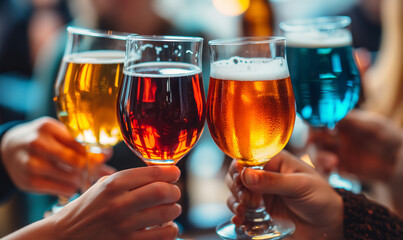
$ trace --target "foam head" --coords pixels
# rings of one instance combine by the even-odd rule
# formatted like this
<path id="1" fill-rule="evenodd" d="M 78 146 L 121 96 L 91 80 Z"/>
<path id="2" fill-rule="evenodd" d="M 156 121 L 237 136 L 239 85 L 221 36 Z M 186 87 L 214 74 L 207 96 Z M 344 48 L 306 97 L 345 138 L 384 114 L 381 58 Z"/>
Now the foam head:
<path id="1" fill-rule="evenodd" d="M 172 77 L 179 77 L 195 75 L 201 73 L 201 69 L 197 66 L 191 64 L 179 62 L 168 62 L 162 61 L 160 62 L 152 62 L 140 63 L 133 65 L 129 67 L 124 69 L 124 74 L 132 76 L 141 77 L 159 78 Z"/>
<path id="2" fill-rule="evenodd" d="M 234 57 L 229 59 L 217 61 L 212 64 L 211 71 L 211 77 L 219 79 L 229 80 L 250 81 L 275 80 L 289 77 L 289 74 L 286 60 L 283 58 L 277 58 L 273 59 L 265 58 L 248 58 Z"/>
<path id="3" fill-rule="evenodd" d="M 292 47 L 320 48 L 329 47 L 337 47 L 348 46 L 352 44 L 352 40 L 351 33 L 346 29 L 336 29 L 338 30 L 326 31 L 317 31 L 295 32 L 286 32 L 285 35 L 287 42 L 287 46 Z"/>
<path id="4" fill-rule="evenodd" d="M 95 51 L 88 51 L 76 53 L 73 53 L 64 57 L 64 61 L 76 63 L 81 63 L 100 64 L 104 64 L 123 63 L 124 61 L 125 53 L 124 51 L 112 50 L 97 50 Z"/>

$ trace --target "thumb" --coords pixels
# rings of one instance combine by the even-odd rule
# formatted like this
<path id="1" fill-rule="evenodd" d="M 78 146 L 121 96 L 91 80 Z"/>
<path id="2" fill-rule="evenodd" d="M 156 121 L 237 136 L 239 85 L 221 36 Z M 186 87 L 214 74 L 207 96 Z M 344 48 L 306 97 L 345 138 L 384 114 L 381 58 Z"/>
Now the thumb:
<path id="1" fill-rule="evenodd" d="M 241 178 L 244 186 L 253 192 L 257 192 L 265 194 L 274 194 L 284 196 L 286 197 L 295 195 L 295 191 L 298 187 L 296 179 L 292 175 L 278 173 L 269 171 L 261 170 L 257 170 L 249 168 L 245 168 L 241 174 Z"/>

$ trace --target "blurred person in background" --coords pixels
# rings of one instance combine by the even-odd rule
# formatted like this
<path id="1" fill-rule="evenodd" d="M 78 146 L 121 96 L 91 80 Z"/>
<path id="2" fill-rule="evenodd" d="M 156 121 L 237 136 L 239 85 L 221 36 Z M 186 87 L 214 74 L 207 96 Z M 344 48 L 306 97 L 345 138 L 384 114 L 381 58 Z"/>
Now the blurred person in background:
<path id="1" fill-rule="evenodd" d="M 32 86 L 31 79 L 36 58 L 46 41 L 53 37 L 57 30 L 62 26 L 71 20 L 65 0 L 36 0 L 28 1 L 4 0 L 0 2 L 0 94 L 0 123 L 15 120 L 21 120 L 25 119 L 30 103 L 26 101 L 27 93 Z"/>
<path id="2" fill-rule="evenodd" d="M 360 106 L 361 110 L 355 110 L 336 126 L 336 131 L 334 135 L 323 132 L 316 132 L 311 135 L 311 140 L 317 144 L 319 150 L 313 160 L 317 163 L 318 167 L 327 171 L 338 165 L 342 169 L 357 175 L 363 182 L 369 183 L 371 197 L 394 210 L 403 217 L 403 193 L 400 188 L 403 181 L 403 154 L 401 149 L 403 134 L 403 44 L 403 2 L 399 0 L 384 0 L 378 2 L 381 4 L 380 13 L 383 31 L 381 45 L 374 64 L 364 68 L 362 82 L 364 98 Z"/>

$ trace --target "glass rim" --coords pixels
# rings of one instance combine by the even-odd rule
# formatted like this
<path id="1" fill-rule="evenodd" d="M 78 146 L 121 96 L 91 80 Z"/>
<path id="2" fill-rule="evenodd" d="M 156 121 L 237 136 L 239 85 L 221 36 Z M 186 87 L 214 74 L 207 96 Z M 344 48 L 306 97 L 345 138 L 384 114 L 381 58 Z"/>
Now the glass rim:
<path id="1" fill-rule="evenodd" d="M 345 28 L 351 24 L 351 18 L 347 16 L 320 16 L 322 17 L 304 18 L 293 19 L 281 22 L 280 22 L 279 26 L 282 31 L 287 32 L 297 32 L 315 29 L 320 30 L 328 30 Z"/>
<path id="2" fill-rule="evenodd" d="M 281 36 L 268 36 L 266 37 L 247 37 L 231 38 L 227 38 L 210 40 L 208 43 L 210 46 L 225 45 L 232 45 L 236 46 L 236 45 L 257 44 L 273 43 L 280 42 L 285 42 L 286 38 Z"/>
<path id="3" fill-rule="evenodd" d="M 149 41 L 154 41 L 173 42 L 203 42 L 204 39 L 202 37 L 190 36 L 184 36 L 164 35 L 144 35 L 132 34 L 128 36 L 127 35 L 127 40 L 130 41 L 140 40 Z"/>
<path id="4" fill-rule="evenodd" d="M 66 29 L 67 32 L 79 35 L 84 35 L 94 37 L 100 37 L 113 39 L 120 40 L 126 40 L 128 36 L 133 35 L 138 35 L 131 33 L 123 32 L 108 30 L 91 29 L 75 26 L 68 26 Z"/>

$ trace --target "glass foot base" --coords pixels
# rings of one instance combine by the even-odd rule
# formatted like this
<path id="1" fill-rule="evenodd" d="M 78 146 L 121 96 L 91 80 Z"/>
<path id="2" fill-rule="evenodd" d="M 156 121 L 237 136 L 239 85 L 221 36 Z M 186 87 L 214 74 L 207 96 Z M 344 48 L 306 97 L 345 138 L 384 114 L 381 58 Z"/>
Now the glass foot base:
<path id="1" fill-rule="evenodd" d="M 267 233 L 263 233 L 259 235 L 250 235 L 236 228 L 235 224 L 231 222 L 226 222 L 217 226 L 216 231 L 219 236 L 223 239 L 230 240 L 255 240 L 260 239 L 258 240 L 271 239 L 282 239 L 289 236 L 293 234 L 295 230 L 295 225 L 290 221 L 278 219 L 273 220 L 273 225 L 272 229 L 268 230 Z"/>

